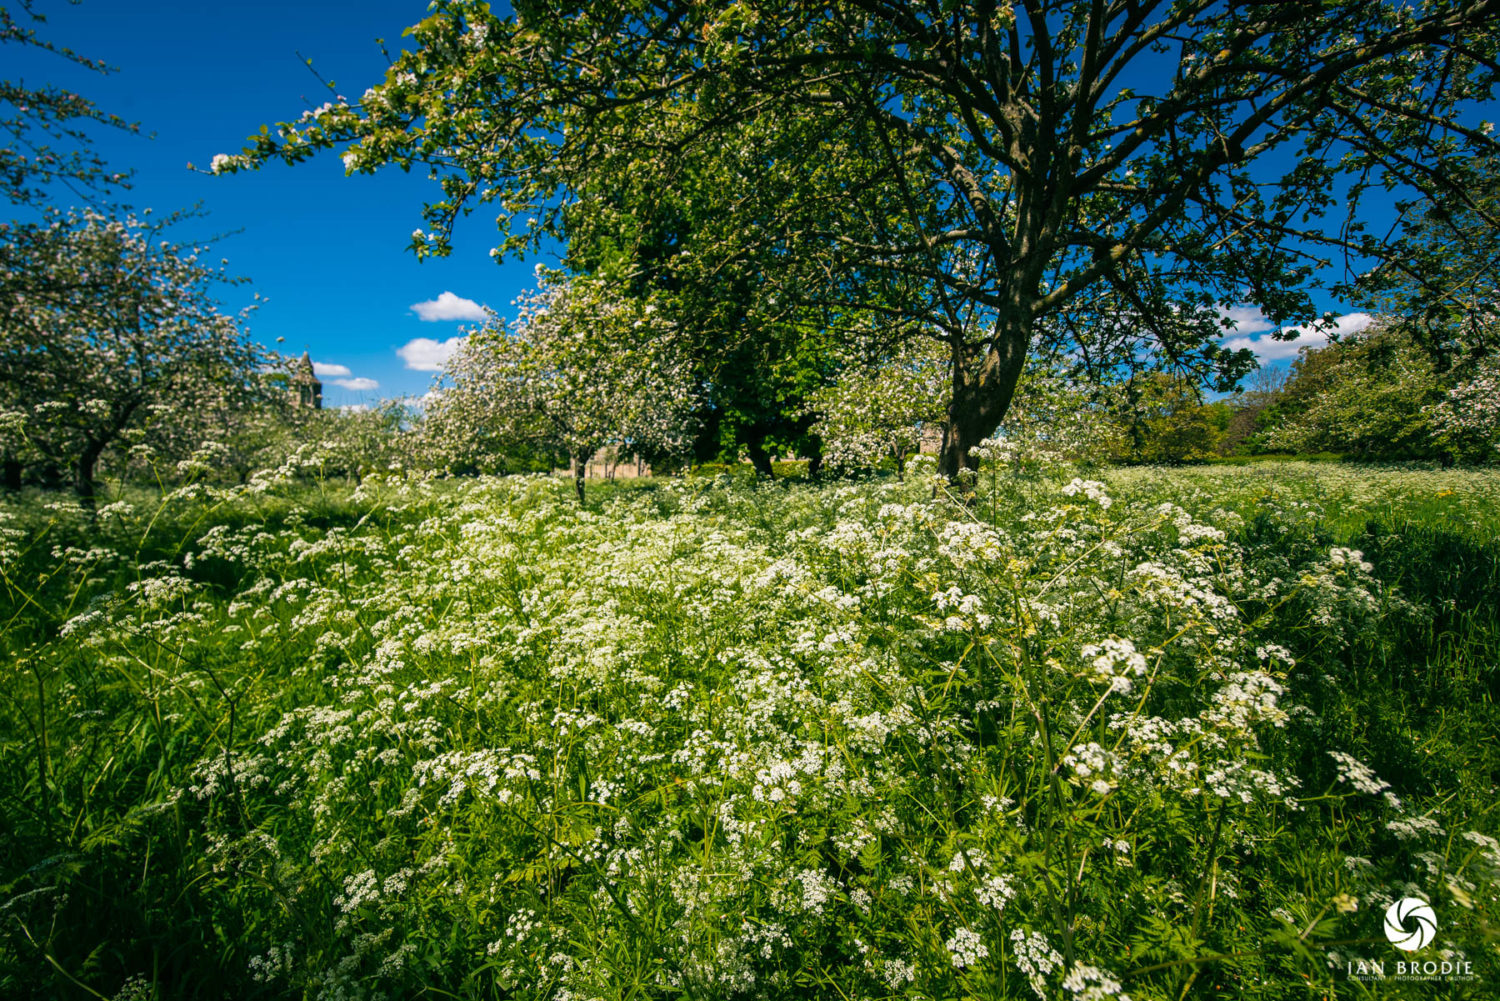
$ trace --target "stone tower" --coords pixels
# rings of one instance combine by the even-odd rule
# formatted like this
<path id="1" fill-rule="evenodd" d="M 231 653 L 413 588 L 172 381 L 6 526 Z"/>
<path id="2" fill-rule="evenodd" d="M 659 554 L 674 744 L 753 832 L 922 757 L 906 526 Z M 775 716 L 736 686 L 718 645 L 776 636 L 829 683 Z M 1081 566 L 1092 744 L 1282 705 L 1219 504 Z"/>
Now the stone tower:
<path id="1" fill-rule="evenodd" d="M 322 403 L 321 391 L 322 387 L 321 382 L 317 379 L 309 353 L 305 350 L 303 355 L 294 363 L 291 376 L 292 390 L 298 405 L 314 409 L 321 409 Z"/>

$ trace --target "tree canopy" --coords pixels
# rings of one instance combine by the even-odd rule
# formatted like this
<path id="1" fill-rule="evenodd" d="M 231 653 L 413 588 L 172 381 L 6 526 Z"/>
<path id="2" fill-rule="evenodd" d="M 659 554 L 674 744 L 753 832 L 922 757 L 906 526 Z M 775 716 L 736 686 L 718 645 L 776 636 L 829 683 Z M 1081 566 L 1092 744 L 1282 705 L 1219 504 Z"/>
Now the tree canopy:
<path id="1" fill-rule="evenodd" d="M 1383 320 L 1361 333 L 1321 348 L 1304 350 L 1293 364 L 1286 383 L 1264 397 L 1268 404 L 1255 417 L 1263 429 L 1259 444 L 1268 448 L 1302 453 L 1327 451 L 1368 460 L 1437 459 L 1445 463 L 1485 464 L 1500 461 L 1500 368 L 1493 354 L 1459 364 L 1442 365 L 1416 323 Z"/>
<path id="2" fill-rule="evenodd" d="M 615 296 L 599 279 L 542 274 L 539 290 L 518 300 L 519 316 L 507 326 L 496 319 L 470 334 L 446 370 L 452 384 L 437 391 L 428 411 L 431 432 L 439 450 L 454 450 L 451 459 L 461 463 L 471 448 L 538 448 L 565 453 L 572 462 L 580 502 L 586 464 L 606 446 L 657 453 L 685 450 L 690 439 L 694 399 L 687 360 L 676 349 L 671 326 L 651 305 Z"/>
<path id="3" fill-rule="evenodd" d="M 683 353 L 689 360 L 699 409 L 693 453 L 700 460 L 733 459 L 744 449 L 760 476 L 771 476 L 771 454 L 790 448 L 817 460 L 821 450 L 806 413 L 805 401 L 838 367 L 836 340 L 828 331 L 823 310 L 786 295 L 765 277 L 784 266 L 775 250 L 756 238 L 772 221 L 729 217 L 719 209 L 718 191 L 740 187 L 735 165 L 740 156 L 716 155 L 653 163 L 644 159 L 619 172 L 592 179 L 584 200 L 566 205 L 559 224 L 567 243 L 566 267 L 611 283 L 620 293 L 651 303 L 671 319 Z M 715 252 L 694 254 L 706 246 Z"/>
<path id="4" fill-rule="evenodd" d="M 1441 369 L 1466 367 L 1494 354 L 1500 343 L 1500 162 L 1488 160 L 1475 164 L 1473 185 L 1457 196 L 1427 198 L 1403 204 L 1397 237 L 1379 265 L 1358 280 L 1359 289 L 1371 306 L 1404 329 Z"/>
<path id="5" fill-rule="evenodd" d="M 235 169 L 342 145 L 349 171 L 425 164 L 442 188 L 413 244 L 419 254 L 444 253 L 454 220 L 482 205 L 498 207 L 502 256 L 562 233 L 567 210 L 590 207 L 601 178 L 654 175 L 670 186 L 683 165 L 716 165 L 721 181 L 699 192 L 717 225 L 680 248 L 709 273 L 761 248 L 776 260 L 761 291 L 766 301 L 824 306 L 829 324 L 875 312 L 946 345 L 954 367 L 942 466 L 952 474 L 1005 415 L 1028 355 L 1039 346 L 1067 351 L 1095 373 L 1140 362 L 1145 351 L 1162 364 L 1226 388 L 1254 362 L 1221 347 L 1227 307 L 1252 301 L 1278 324 L 1317 319 L 1311 293 L 1337 257 L 1350 267 L 1382 254 L 1381 241 L 1363 229 L 1357 207 L 1365 192 L 1399 189 L 1461 199 L 1477 156 L 1496 144 L 1466 110 L 1493 93 L 1499 1 L 1256 3 L 1065 0 L 1015 3 L 855 0 L 826 4 L 521 0 L 504 20 L 478 0 L 437 0 L 381 82 L 355 102 L 339 101 L 254 137 L 241 155 L 216 157 L 216 169 Z"/>

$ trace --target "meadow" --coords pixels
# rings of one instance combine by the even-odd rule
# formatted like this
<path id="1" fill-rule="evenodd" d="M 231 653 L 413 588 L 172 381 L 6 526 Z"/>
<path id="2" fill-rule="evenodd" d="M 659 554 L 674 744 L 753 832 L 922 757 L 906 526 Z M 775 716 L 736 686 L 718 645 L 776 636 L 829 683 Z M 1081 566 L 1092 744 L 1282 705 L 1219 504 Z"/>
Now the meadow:
<path id="1" fill-rule="evenodd" d="M 356 487 L 283 467 L 230 490 L 202 484 L 102 499 L 96 515 L 39 493 L 7 501 L 1 514 L 0 996 L 20 998 L 1009 998 L 1078 999 L 1493 997 L 1500 991 L 1497 665 L 1500 642 L 1500 472 L 1292 463 L 1237 467 L 1018 470 L 991 462 L 963 495 L 917 462 L 904 479 L 755 484 L 725 476 L 594 485 L 582 506 L 560 479 L 368 476 Z M 1386 905 L 1412 895 L 1432 902 L 1437 938 L 1418 953 L 1397 952 L 1381 930 Z M 1448 979 L 1398 980 L 1396 960 L 1450 963 Z"/>

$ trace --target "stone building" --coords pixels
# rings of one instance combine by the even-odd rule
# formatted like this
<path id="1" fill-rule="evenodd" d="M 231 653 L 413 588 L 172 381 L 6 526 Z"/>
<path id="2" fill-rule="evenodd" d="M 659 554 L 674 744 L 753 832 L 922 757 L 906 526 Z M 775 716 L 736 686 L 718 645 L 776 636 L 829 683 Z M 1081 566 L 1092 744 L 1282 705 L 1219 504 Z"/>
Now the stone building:
<path id="1" fill-rule="evenodd" d="M 316 409 L 322 409 L 322 384 L 317 378 L 308 352 L 304 351 L 303 355 L 292 365 L 291 382 L 291 392 L 296 403 L 300 406 Z"/>

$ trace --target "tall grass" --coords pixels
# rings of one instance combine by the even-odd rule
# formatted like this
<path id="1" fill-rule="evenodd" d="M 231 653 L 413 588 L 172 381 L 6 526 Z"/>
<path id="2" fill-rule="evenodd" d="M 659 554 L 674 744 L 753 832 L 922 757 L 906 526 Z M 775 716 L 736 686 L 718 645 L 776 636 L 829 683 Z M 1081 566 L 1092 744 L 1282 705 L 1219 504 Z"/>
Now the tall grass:
<path id="1" fill-rule="evenodd" d="M 22 997 L 1135 997 L 1491 997 L 1500 979 L 1496 940 L 1496 652 L 1500 634 L 1500 475 L 1278 464 L 1021 477 L 986 472 L 971 503 L 922 481 L 809 484 L 654 481 L 594 489 L 581 510 L 553 480 L 369 480 L 358 488 L 286 483 L 125 497 L 96 516 L 31 498 L 4 511 L 0 726 L 0 995 Z M 1403 960 L 1380 932 L 1385 904 L 1413 894 L 1434 903 L 1440 936 L 1419 958 L 1471 964 L 1472 980 L 1354 981 L 1352 963 Z"/>

